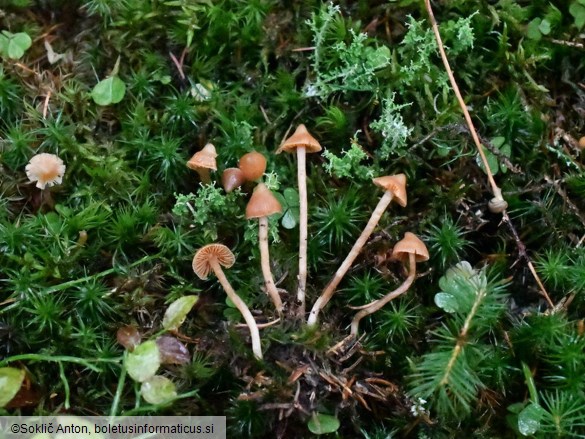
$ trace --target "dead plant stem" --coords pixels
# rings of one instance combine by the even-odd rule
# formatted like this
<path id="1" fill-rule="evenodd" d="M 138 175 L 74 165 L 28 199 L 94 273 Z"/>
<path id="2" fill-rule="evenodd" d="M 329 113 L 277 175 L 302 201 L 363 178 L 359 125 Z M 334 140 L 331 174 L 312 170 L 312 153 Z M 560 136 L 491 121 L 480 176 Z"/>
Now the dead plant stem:
<path id="1" fill-rule="evenodd" d="M 488 177 L 488 181 L 491 187 L 494 198 L 503 201 L 501 190 L 497 185 L 495 181 L 476 130 L 462 95 L 455 79 L 447 57 L 444 48 L 436 20 L 433 13 L 430 0 L 425 0 L 425 4 L 431 23 L 441 57 L 452 87 L 462 111 L 472 137 L 479 153 Z M 504 223 L 505 221 L 513 234 L 521 256 L 525 258 L 528 266 L 542 294 L 551 308 L 555 307 L 542 283 L 527 253 L 524 245 L 521 241 L 505 209 L 502 212 Z"/>
<path id="2" fill-rule="evenodd" d="M 430 0 L 425 0 L 425 4 L 429 15 L 432 27 L 437 43 L 441 57 L 454 92 L 457 98 L 459 104 L 462 110 L 471 135 L 477 148 L 485 168 L 490 186 L 491 186 L 494 197 L 498 198 L 502 198 L 501 190 L 497 185 L 494 179 L 478 135 L 464 100 L 455 79 L 447 57 L 444 48 L 437 24 L 431 7 Z"/>

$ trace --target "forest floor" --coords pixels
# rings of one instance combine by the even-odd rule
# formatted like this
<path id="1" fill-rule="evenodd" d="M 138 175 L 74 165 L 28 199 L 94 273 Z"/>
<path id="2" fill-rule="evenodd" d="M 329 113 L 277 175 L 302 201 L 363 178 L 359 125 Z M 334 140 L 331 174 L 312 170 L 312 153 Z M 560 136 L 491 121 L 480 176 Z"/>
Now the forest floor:
<path id="1" fill-rule="evenodd" d="M 2 0 L 0 8 L 0 304 L 0 414 L 157 415 L 226 415 L 229 437 L 304 438 L 313 435 L 354 438 L 545 437 L 585 437 L 585 96 L 585 1 L 437 1 L 432 4 L 443 45 L 488 164 L 483 163 L 442 61 L 425 2 L 412 0 L 336 2 L 253 0 L 123 0 Z M 352 248 L 385 193 L 371 179 L 402 174 L 406 177 L 406 201 L 395 186 L 392 203 L 382 213 L 315 324 L 307 325 L 308 313 Z M 226 245 L 236 257 L 225 276 L 259 325 L 261 360 L 239 309 L 213 272 L 203 280 L 192 271 L 195 252 L 212 242 Z M 304 205 L 297 154 L 274 154 L 302 123 L 323 149 L 306 156 L 308 239 L 305 313 L 297 300 Z M 260 182 L 274 194 L 283 211 L 268 217 L 269 267 L 284 308 L 281 316 L 276 310 L 261 268 L 263 231 L 256 219 L 246 219 L 246 205 Z M 263 155 L 267 168 L 231 192 L 224 190 L 222 175 L 253 150 Z M 395 245 L 410 231 L 428 248 L 429 259 L 410 267 L 408 257 L 391 257 Z M 358 322 L 356 337 L 348 337 L 357 308 L 380 299 L 410 279 L 410 288 Z M 218 155 L 209 179 L 185 165 L 210 142 Z"/>

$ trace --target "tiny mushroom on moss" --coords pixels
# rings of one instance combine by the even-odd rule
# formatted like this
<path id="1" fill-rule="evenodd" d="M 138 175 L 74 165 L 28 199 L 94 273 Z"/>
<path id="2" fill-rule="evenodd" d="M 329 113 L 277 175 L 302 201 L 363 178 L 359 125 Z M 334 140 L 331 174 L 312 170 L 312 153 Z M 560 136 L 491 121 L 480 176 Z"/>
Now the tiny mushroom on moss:
<path id="1" fill-rule="evenodd" d="M 267 162 L 265 157 L 261 153 L 254 151 L 248 153 L 243 155 L 240 159 L 238 164 L 239 168 L 243 173 L 247 181 L 254 181 L 262 177 L 266 169 Z"/>
<path id="2" fill-rule="evenodd" d="M 267 292 L 271 299 L 279 315 L 282 314 L 283 306 L 280 296 L 274 282 L 270 267 L 268 239 L 268 216 L 282 212 L 282 208 L 280 203 L 264 183 L 259 183 L 256 187 L 246 207 L 246 219 L 258 218 L 259 222 L 259 244 L 261 256 L 261 266 Z"/>
<path id="3" fill-rule="evenodd" d="M 359 324 L 362 318 L 377 311 L 393 299 L 405 293 L 411 287 L 416 275 L 416 263 L 429 260 L 429 254 L 426 246 L 417 236 L 410 232 L 406 232 L 404 238 L 396 244 L 392 252 L 392 258 L 409 264 L 409 273 L 407 279 L 396 289 L 390 292 L 383 297 L 366 305 L 359 307 L 361 310 L 357 313 L 352 321 L 350 333 L 351 336 L 357 336 Z"/>
<path id="4" fill-rule="evenodd" d="M 307 322 L 311 327 L 317 323 L 320 310 L 327 304 L 333 295 L 337 287 L 359 254 L 362 248 L 378 223 L 389 204 L 394 199 L 403 207 L 407 205 L 406 182 L 406 178 L 404 174 L 398 174 L 373 179 L 373 183 L 377 186 L 381 187 L 385 191 L 377 206 L 373 212 L 366 226 L 343 262 L 333 277 L 314 304 Z"/>
<path id="5" fill-rule="evenodd" d="M 27 176 L 31 182 L 36 182 L 36 186 L 40 189 L 45 189 L 46 185 L 50 187 L 61 183 L 66 167 L 63 162 L 57 155 L 46 153 L 42 153 L 33 156 L 25 168 Z"/>
<path id="6" fill-rule="evenodd" d="M 116 336 L 118 343 L 125 347 L 125 348 L 131 352 L 133 351 L 135 347 L 139 345 L 141 341 L 141 335 L 138 329 L 134 326 L 130 325 L 125 326 L 121 327 L 117 330 Z"/>
<path id="7" fill-rule="evenodd" d="M 227 194 L 238 188 L 246 181 L 244 174 L 241 169 L 237 168 L 228 168 L 223 171 L 222 176 L 222 185 Z"/>
<path id="8" fill-rule="evenodd" d="M 199 175 L 202 183 L 207 184 L 211 182 L 209 171 L 217 169 L 216 160 L 217 155 L 216 150 L 213 144 L 207 143 L 202 150 L 195 153 L 187 163 L 187 167 L 196 171 Z"/>
<path id="9" fill-rule="evenodd" d="M 304 124 L 300 124 L 292 136 L 286 139 L 276 152 L 276 154 L 283 152 L 296 152 L 297 157 L 299 196 L 299 268 L 298 281 L 297 300 L 299 304 L 299 314 L 304 317 L 305 309 L 305 294 L 306 288 L 307 268 L 308 208 L 306 177 L 306 153 L 313 153 L 321 151 L 322 148 L 320 144 L 308 131 Z"/>
<path id="10" fill-rule="evenodd" d="M 235 261 L 235 257 L 231 251 L 224 245 L 215 243 L 209 244 L 199 249 L 194 256 L 192 266 L 195 273 L 200 279 L 204 280 L 208 278 L 210 271 L 214 272 L 227 295 L 241 313 L 249 328 L 251 336 L 252 346 L 253 353 L 257 359 L 262 359 L 262 351 L 258 326 L 253 317 L 248 307 L 236 293 L 226 277 L 221 267 L 231 268 Z"/>
<path id="11" fill-rule="evenodd" d="M 45 205 L 51 208 L 55 205 L 49 188 L 55 185 L 61 184 L 66 168 L 62 160 L 57 155 L 46 153 L 41 153 L 32 157 L 25 169 L 29 181 L 36 182 L 36 187 L 41 189 L 41 207 Z"/>
<path id="12" fill-rule="evenodd" d="M 501 195 L 492 198 L 488 203 L 488 207 L 491 213 L 500 213 L 504 212 L 507 208 L 509 204 L 505 201 Z"/>

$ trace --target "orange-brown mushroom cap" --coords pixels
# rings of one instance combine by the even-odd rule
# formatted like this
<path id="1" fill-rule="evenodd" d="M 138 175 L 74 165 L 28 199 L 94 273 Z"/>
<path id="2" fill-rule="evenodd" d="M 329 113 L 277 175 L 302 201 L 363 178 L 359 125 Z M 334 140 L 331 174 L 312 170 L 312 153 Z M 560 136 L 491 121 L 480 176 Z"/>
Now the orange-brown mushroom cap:
<path id="1" fill-rule="evenodd" d="M 215 170 L 217 169 L 216 160 L 217 154 L 214 145 L 209 143 L 204 146 L 204 148 L 193 155 L 191 159 L 187 162 L 187 166 L 191 169 L 196 170 L 196 171 L 201 168 Z"/>
<path id="2" fill-rule="evenodd" d="M 295 131 L 292 136 L 285 140 L 281 146 L 277 149 L 276 154 L 283 152 L 293 152 L 299 147 L 305 147 L 307 153 L 311 153 L 318 152 L 322 150 L 322 148 L 318 141 L 309 133 L 304 124 L 300 124 Z"/>
<path id="3" fill-rule="evenodd" d="M 239 187 L 244 183 L 246 179 L 241 169 L 237 168 L 228 168 L 223 171 L 222 176 L 222 183 L 224 190 L 228 193 Z"/>
<path id="4" fill-rule="evenodd" d="M 404 262 L 409 259 L 409 254 L 415 254 L 415 258 L 416 262 L 421 262 L 429 260 L 429 254 L 426 246 L 417 236 L 410 232 L 406 232 L 403 239 L 396 244 L 392 252 L 392 258 L 400 260 Z"/>
<path id="5" fill-rule="evenodd" d="M 256 151 L 253 151 L 243 155 L 240 159 L 238 165 L 243 174 L 248 181 L 253 181 L 259 179 L 264 173 L 266 169 L 267 162 L 265 157 L 260 153 Z"/>
<path id="6" fill-rule="evenodd" d="M 403 208 L 407 205 L 406 180 L 406 176 L 403 174 L 397 174 L 395 175 L 374 178 L 373 183 L 377 186 L 381 187 L 386 191 L 392 192 L 393 196 Z"/>
<path id="7" fill-rule="evenodd" d="M 197 251 L 193 259 L 193 263 L 192 264 L 193 270 L 198 277 L 203 280 L 206 280 L 212 268 L 211 260 L 215 260 L 220 265 L 226 268 L 230 268 L 235 262 L 235 256 L 227 246 L 220 244 L 208 244 Z"/>
<path id="8" fill-rule="evenodd" d="M 282 212 L 282 207 L 280 203 L 264 183 L 259 183 L 256 187 L 246 207 L 246 218 L 248 219 L 266 217 L 276 213 Z"/>

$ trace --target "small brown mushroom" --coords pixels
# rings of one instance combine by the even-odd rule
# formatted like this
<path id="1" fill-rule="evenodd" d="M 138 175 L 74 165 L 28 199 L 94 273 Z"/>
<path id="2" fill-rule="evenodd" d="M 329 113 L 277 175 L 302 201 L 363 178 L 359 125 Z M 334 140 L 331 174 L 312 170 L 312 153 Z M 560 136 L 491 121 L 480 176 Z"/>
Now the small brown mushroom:
<path id="1" fill-rule="evenodd" d="M 488 205 L 490 212 L 495 213 L 500 213 L 504 212 L 507 208 L 508 207 L 508 203 L 503 199 L 501 195 L 500 196 L 496 196 L 489 200 Z"/>
<path id="2" fill-rule="evenodd" d="M 409 273 L 407 279 L 396 289 L 390 292 L 383 297 L 364 306 L 360 307 L 361 309 L 352 320 L 350 334 L 352 336 L 357 336 L 360 320 L 365 317 L 377 311 L 393 299 L 405 293 L 411 287 L 416 275 L 416 263 L 429 260 L 429 254 L 425 245 L 417 236 L 410 232 L 406 232 L 404 238 L 396 244 L 392 252 L 392 258 L 404 262 L 409 261 Z"/>
<path id="3" fill-rule="evenodd" d="M 207 279 L 210 272 L 214 272 L 227 295 L 241 313 L 249 328 L 251 336 L 252 346 L 253 353 L 257 359 L 262 359 L 262 354 L 259 330 L 257 325 L 248 307 L 236 293 L 223 272 L 221 266 L 229 268 L 235 263 L 235 257 L 227 246 L 220 244 L 209 244 L 199 249 L 196 253 L 193 260 L 193 270 L 198 277 L 203 280 Z"/>
<path id="4" fill-rule="evenodd" d="M 276 154 L 283 152 L 292 152 L 296 151 L 297 156 L 299 196 L 299 208 L 300 212 L 299 223 L 299 268 L 298 281 L 297 300 L 299 303 L 299 314 L 304 317 L 305 309 L 305 298 L 307 271 L 307 266 L 308 212 L 308 206 L 306 180 L 306 153 L 313 153 L 321 151 L 321 146 L 317 140 L 309 133 L 304 124 L 300 124 L 292 135 L 277 149 Z"/>
<path id="5" fill-rule="evenodd" d="M 226 192 L 229 193 L 239 187 L 244 183 L 246 179 L 241 169 L 237 168 L 228 168 L 223 171 L 222 176 L 222 184 Z"/>
<path id="6" fill-rule="evenodd" d="M 262 177 L 266 169 L 266 158 L 261 153 L 254 151 L 246 154 L 241 157 L 238 164 L 239 168 L 243 173 L 247 181 L 254 181 Z"/>
<path id="7" fill-rule="evenodd" d="M 283 304 L 274 282 L 270 267 L 268 239 L 268 216 L 282 212 L 282 208 L 279 202 L 264 183 L 258 183 L 246 208 L 246 219 L 258 218 L 259 222 L 259 243 L 261 258 L 261 267 L 267 291 L 279 315 L 282 315 Z"/>
<path id="8" fill-rule="evenodd" d="M 362 248 L 378 223 L 383 214 L 390 203 L 394 198 L 401 206 L 405 207 L 407 203 L 406 186 L 406 178 L 404 174 L 397 174 L 373 179 L 374 184 L 384 189 L 385 192 L 371 216 L 366 226 L 347 256 L 337 271 L 320 296 L 314 304 L 309 316 L 307 323 L 311 326 L 317 323 L 319 311 L 328 303 L 339 284 L 359 254 Z"/>
<path id="9" fill-rule="evenodd" d="M 216 160 L 217 154 L 214 145 L 210 143 L 207 143 L 202 150 L 195 153 L 187 163 L 187 167 L 196 171 L 199 175 L 202 183 L 207 184 L 211 182 L 209 171 L 210 169 L 215 171 L 217 169 Z"/>

